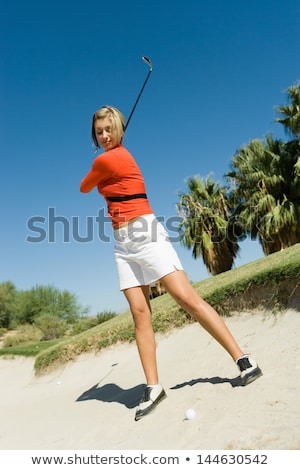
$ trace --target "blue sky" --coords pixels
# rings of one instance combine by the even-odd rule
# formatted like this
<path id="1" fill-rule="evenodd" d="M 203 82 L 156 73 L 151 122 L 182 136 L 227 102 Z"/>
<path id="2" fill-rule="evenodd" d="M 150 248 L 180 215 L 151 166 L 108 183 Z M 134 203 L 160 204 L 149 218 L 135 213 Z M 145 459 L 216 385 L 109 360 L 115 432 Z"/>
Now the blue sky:
<path id="1" fill-rule="evenodd" d="M 94 219 L 99 211 L 104 218 L 106 214 L 104 201 L 95 189 L 87 195 L 79 193 L 79 183 L 88 171 L 95 156 L 90 137 L 90 123 L 93 112 L 104 104 L 115 105 L 128 117 L 149 68 L 140 60 L 143 54 L 153 61 L 153 71 L 127 131 L 124 143 L 134 156 L 143 172 L 151 205 L 157 215 L 166 219 L 175 215 L 179 191 L 185 191 L 185 178 L 194 175 L 205 177 L 212 173 L 214 179 L 223 183 L 223 175 L 228 171 L 231 158 L 237 149 L 254 138 L 264 138 L 269 132 L 278 138 L 286 138 L 280 125 L 274 122 L 276 115 L 275 106 L 286 104 L 286 89 L 299 81 L 299 1 L 293 0 L 214 1 L 190 0 L 113 1 L 91 0 L 82 1 L 46 0 L 11 1 L 2 2 L 0 24 L 1 69 L 0 80 L 1 106 L 0 121 L 1 181 L 0 282 L 11 280 L 19 290 L 29 289 L 37 285 L 50 285 L 73 292 L 82 306 L 91 306 L 90 314 L 106 310 L 123 311 L 128 307 L 119 289 L 113 255 L 113 243 L 110 225 L 105 219 L 104 232 L 109 241 L 100 240 Z M 196 281 L 207 278 L 208 274 L 201 259 L 194 260 L 190 251 L 175 242 L 175 246 L 190 279 Z M 248 240 L 241 243 L 241 253 L 234 266 L 239 266 L 264 256 L 257 242 Z M 92 241 L 82 241 L 88 233 L 92 233 Z M 93 223 L 92 232 L 87 231 L 89 220 Z M 29 229 L 32 222 L 41 232 Z"/>

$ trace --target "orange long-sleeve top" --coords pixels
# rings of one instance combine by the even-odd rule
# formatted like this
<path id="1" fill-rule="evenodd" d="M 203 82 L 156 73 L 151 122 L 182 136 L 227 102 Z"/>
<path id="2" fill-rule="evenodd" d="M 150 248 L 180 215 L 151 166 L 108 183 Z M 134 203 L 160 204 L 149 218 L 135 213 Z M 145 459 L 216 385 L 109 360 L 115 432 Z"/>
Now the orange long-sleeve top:
<path id="1" fill-rule="evenodd" d="M 112 220 L 113 228 L 134 218 L 153 213 L 147 198 L 145 197 L 139 197 L 127 200 L 111 201 L 108 198 L 119 198 L 141 194 L 146 195 L 145 183 L 141 172 L 134 158 L 122 144 L 113 149 L 105 152 L 96 157 L 89 172 L 81 182 L 80 187 L 80 191 L 84 193 L 90 192 L 94 187 L 98 187 L 98 192 L 105 198 L 108 208 L 108 214 Z"/>

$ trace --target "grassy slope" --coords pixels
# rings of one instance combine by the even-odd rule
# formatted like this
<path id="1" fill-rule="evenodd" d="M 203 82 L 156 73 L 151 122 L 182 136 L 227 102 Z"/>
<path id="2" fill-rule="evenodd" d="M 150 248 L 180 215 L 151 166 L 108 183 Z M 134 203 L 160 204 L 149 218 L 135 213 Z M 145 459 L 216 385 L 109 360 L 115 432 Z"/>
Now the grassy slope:
<path id="1" fill-rule="evenodd" d="M 298 281 L 300 272 L 300 243 L 280 252 L 268 256 L 251 263 L 194 284 L 194 286 L 202 297 L 216 308 L 220 314 L 227 315 L 234 309 L 234 298 L 249 298 L 251 291 L 263 289 L 264 293 L 272 291 L 273 307 L 285 307 L 286 301 L 291 292 L 286 293 L 290 286 L 295 290 L 295 285 L 299 287 Z M 121 341 L 134 341 L 134 329 L 131 315 L 129 311 L 113 318 L 89 330 L 75 336 L 67 338 L 44 350 L 40 350 L 35 362 L 35 371 L 39 374 L 72 360 L 78 355 L 85 352 L 98 351 L 103 348 Z M 184 325 L 193 320 L 180 308 L 170 296 L 166 294 L 151 301 L 153 312 L 153 326 L 155 331 L 164 332 Z M 267 295 L 258 295 L 259 300 L 264 299 Z"/>

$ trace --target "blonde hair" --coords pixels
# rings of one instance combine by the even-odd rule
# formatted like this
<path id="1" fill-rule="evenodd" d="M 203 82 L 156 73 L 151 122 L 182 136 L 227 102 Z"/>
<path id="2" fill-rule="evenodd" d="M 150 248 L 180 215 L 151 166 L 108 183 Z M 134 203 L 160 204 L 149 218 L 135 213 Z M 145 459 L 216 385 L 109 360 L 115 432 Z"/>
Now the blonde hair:
<path id="1" fill-rule="evenodd" d="M 110 106 L 103 106 L 94 113 L 92 121 L 92 139 L 97 149 L 99 146 L 95 132 L 95 128 L 94 126 L 97 119 L 109 118 L 111 122 L 112 127 L 112 131 L 116 131 L 119 142 L 121 143 L 124 135 L 125 127 L 125 119 L 123 115 L 117 108 Z"/>

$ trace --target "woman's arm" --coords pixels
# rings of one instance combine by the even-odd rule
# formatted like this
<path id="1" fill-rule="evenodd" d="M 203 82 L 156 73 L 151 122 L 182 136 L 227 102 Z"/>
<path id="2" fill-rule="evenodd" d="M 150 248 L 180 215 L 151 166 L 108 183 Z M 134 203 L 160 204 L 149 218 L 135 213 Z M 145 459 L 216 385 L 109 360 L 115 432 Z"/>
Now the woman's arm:
<path id="1" fill-rule="evenodd" d="M 109 177 L 113 175 L 114 169 L 112 165 L 113 161 L 112 160 L 112 155 L 110 156 L 107 154 L 110 152 L 106 152 L 106 153 L 98 156 L 94 161 L 91 169 L 87 175 L 83 179 L 80 184 L 80 191 L 84 193 L 88 193 L 102 181 Z"/>
<path id="2" fill-rule="evenodd" d="M 90 171 L 82 180 L 80 184 L 80 191 L 83 193 L 87 193 L 91 191 L 99 182 L 100 177 L 99 173 L 96 168 L 95 162 L 94 162 Z"/>

